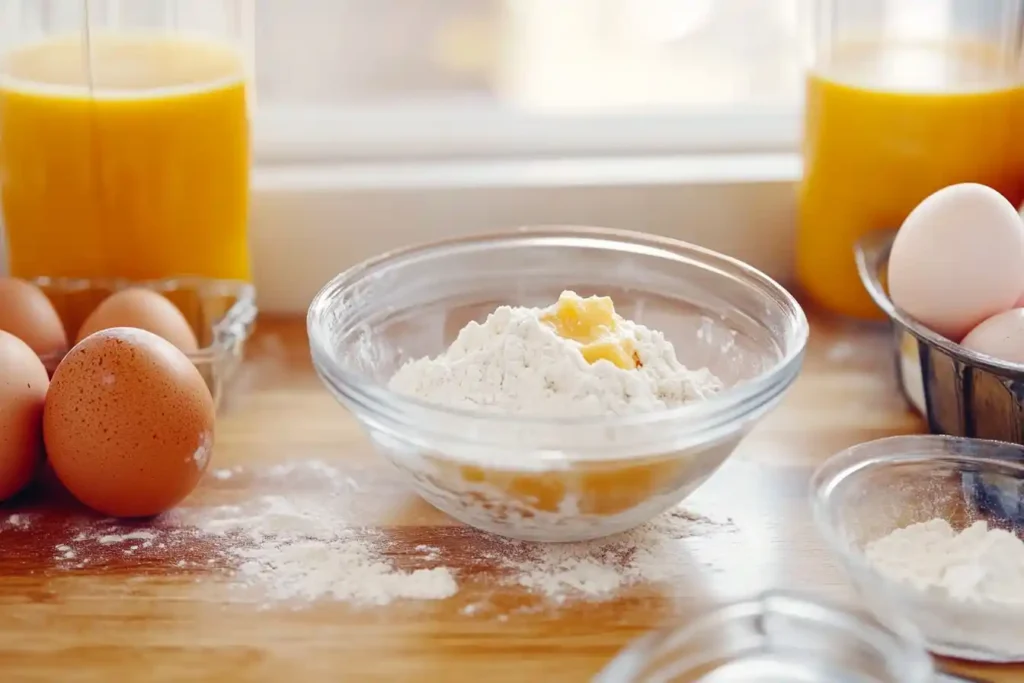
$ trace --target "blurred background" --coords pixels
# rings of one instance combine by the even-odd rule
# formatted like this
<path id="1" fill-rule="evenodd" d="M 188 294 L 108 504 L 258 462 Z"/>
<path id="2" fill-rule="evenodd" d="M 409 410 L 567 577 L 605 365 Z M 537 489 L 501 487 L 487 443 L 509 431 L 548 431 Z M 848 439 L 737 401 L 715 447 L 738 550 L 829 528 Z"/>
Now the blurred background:
<path id="1" fill-rule="evenodd" d="M 255 142 L 257 166 L 252 235 L 257 282 L 268 309 L 292 310 L 327 277 L 356 259 L 410 243 L 517 225 L 571 223 L 644 230 L 689 240 L 741 257 L 785 280 L 792 268 L 793 182 L 799 175 L 799 126 L 803 81 L 799 0 L 255 0 L 257 98 Z M 272 227 L 283 223 L 324 248 L 313 254 L 296 240 L 283 242 Z M 287 266 L 301 260 L 301 271 Z"/>
<path id="2" fill-rule="evenodd" d="M 659 151 L 697 146 L 734 146 L 739 142 L 756 148 L 792 146 L 797 133 L 792 125 L 801 90 L 797 0 L 367 0 L 256 0 L 256 62 L 260 104 L 266 116 L 258 137 L 263 158 L 308 157 L 343 151 L 351 157 L 439 157 Z M 710 121 L 701 131 L 679 118 L 683 114 Z M 722 121 L 734 121 L 739 113 L 745 120 L 726 136 Z M 778 123 L 782 111 L 788 114 L 785 128 Z M 303 120 L 302 130 L 284 124 Z M 764 114 L 751 122 L 752 108 Z"/>
<path id="3" fill-rule="evenodd" d="M 253 145 L 255 155 L 249 235 L 255 279 L 265 311 L 301 312 L 323 281 L 364 258 L 411 243 L 530 224 L 585 224 L 645 231 L 682 239 L 741 258 L 788 284 L 793 277 L 804 80 L 812 27 L 804 19 L 807 0 L 175 0 L 180 16 L 201 16 L 210 26 L 243 15 L 251 20 L 256 99 Z M 866 0 L 844 3 L 846 22 L 856 28 L 859 13 L 876 30 L 904 37 L 944 35 L 951 24 L 991 23 L 999 3 L 985 0 Z M 0 42 L 10 43 L 23 28 L 13 19 L 26 0 L 0 0 L 8 25 L 0 25 Z M 167 3 L 127 0 L 104 0 L 93 5 L 138 13 Z M 68 27 L 80 22 L 80 0 L 38 0 L 54 11 L 68 11 Z"/>
<path id="4" fill-rule="evenodd" d="M 498 105 L 550 113 L 790 102 L 799 95 L 797 0 L 455 0 L 257 0 L 260 97 L 271 103 L 326 105 Z"/>

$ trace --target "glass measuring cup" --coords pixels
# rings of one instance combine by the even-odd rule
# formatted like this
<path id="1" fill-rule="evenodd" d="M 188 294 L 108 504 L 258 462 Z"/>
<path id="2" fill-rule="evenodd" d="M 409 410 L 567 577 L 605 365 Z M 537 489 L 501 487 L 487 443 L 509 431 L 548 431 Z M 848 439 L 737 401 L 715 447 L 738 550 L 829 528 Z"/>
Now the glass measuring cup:
<path id="1" fill-rule="evenodd" d="M 0 189 L 10 273 L 14 276 L 152 279 L 185 276 L 245 280 L 250 276 L 247 237 L 249 183 L 253 0 L 0 0 Z"/>
<path id="2" fill-rule="evenodd" d="M 908 213 L 925 197 L 947 185 L 963 182 L 983 183 L 1001 192 L 1016 206 L 1024 199 L 1024 72 L 1022 68 L 1024 0 L 809 0 L 806 20 L 808 73 L 804 112 L 803 175 L 799 190 L 797 273 L 803 290 L 822 307 L 844 315 L 879 319 L 881 315 L 859 281 L 854 258 L 854 244 L 869 231 L 898 228 Z"/>

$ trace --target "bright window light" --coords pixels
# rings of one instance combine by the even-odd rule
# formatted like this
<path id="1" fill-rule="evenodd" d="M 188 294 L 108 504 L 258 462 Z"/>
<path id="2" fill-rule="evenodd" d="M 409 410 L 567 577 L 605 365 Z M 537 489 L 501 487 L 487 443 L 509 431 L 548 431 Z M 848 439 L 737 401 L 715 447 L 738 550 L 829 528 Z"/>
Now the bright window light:
<path id="1" fill-rule="evenodd" d="M 402 145 L 414 158 L 514 157 L 659 151 L 667 153 L 795 148 L 801 88 L 796 0 L 393 0 L 256 0 L 258 89 L 261 113 L 257 128 L 257 147 L 266 159 L 394 158 Z"/>

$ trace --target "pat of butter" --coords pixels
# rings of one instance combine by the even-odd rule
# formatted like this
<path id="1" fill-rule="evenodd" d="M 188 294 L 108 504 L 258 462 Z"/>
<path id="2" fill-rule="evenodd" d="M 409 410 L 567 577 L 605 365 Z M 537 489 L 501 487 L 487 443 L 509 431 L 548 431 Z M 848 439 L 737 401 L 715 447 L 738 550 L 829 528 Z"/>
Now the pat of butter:
<path id="1" fill-rule="evenodd" d="M 623 369 L 635 369 L 639 364 L 631 341 L 626 339 L 595 341 L 581 346 L 580 351 L 587 363 L 593 364 L 599 360 L 606 360 Z"/>
<path id="2" fill-rule="evenodd" d="M 600 360 L 606 360 L 623 369 L 636 369 L 640 364 L 632 340 L 621 335 L 619 323 L 620 318 L 615 312 L 611 297 L 593 297 L 583 298 L 568 290 L 560 295 L 558 302 L 544 312 L 540 317 L 541 322 L 550 325 L 559 336 L 577 342 L 580 346 L 580 352 L 590 365 Z"/>

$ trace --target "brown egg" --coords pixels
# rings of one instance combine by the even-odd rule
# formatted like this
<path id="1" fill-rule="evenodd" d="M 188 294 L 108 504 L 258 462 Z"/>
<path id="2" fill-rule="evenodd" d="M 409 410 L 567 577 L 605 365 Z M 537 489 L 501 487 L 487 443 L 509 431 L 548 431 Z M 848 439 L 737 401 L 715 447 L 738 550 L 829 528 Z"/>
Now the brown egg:
<path id="1" fill-rule="evenodd" d="M 0 502 L 16 494 L 28 484 L 41 460 L 43 453 L 42 421 L 45 398 L 49 382 L 47 372 L 36 352 L 23 341 L 9 333 L 0 331 Z"/>
<path id="2" fill-rule="evenodd" d="M 182 313 L 172 302 L 157 292 L 142 288 L 133 288 L 116 292 L 104 300 L 89 316 L 84 322 L 78 332 L 76 341 L 80 341 L 94 332 L 115 327 L 133 327 L 151 332 L 174 344 L 177 348 L 186 353 L 192 353 L 198 350 L 198 342 L 194 332 Z"/>
<path id="3" fill-rule="evenodd" d="M 42 290 L 27 281 L 15 278 L 0 278 L 0 330 L 11 333 L 29 345 L 38 356 L 46 358 L 63 354 L 68 348 L 68 338 L 58 313 Z"/>
<path id="4" fill-rule="evenodd" d="M 114 328 L 95 333 L 74 346 L 54 372 L 47 397 L 42 430 L 50 462 L 61 483 L 84 504 L 106 514 L 119 517 L 142 517 L 155 515 L 176 505 L 194 489 L 208 464 L 213 444 L 215 410 L 207 385 L 191 361 L 171 343 L 148 331 L 130 328 Z"/>

